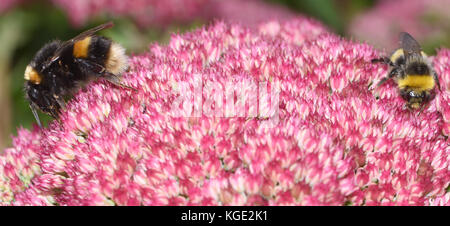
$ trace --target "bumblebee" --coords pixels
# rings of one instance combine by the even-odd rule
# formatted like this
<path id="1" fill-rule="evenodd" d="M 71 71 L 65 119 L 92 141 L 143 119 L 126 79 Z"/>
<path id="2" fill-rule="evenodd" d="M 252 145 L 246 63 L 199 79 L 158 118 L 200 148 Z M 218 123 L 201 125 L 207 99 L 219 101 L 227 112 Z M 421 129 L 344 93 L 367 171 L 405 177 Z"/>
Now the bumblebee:
<path id="1" fill-rule="evenodd" d="M 56 118 L 65 105 L 65 98 L 72 96 L 82 85 L 94 80 L 101 78 L 114 84 L 123 87 L 128 87 L 120 83 L 120 75 L 128 69 L 128 58 L 125 53 L 125 49 L 120 45 L 105 37 L 94 35 L 98 31 L 112 27 L 114 25 L 111 21 L 88 30 L 69 40 L 64 42 L 58 40 L 52 41 L 43 46 L 36 54 L 32 60 L 27 66 L 24 73 L 25 85 L 25 95 L 30 104 L 32 112 L 39 126 L 42 127 L 37 113 L 37 109 Z"/>
<path id="2" fill-rule="evenodd" d="M 389 58 L 385 57 L 374 59 L 373 58 L 372 63 L 384 63 L 389 65 L 391 69 L 387 77 L 383 78 L 378 84 L 378 87 L 388 80 L 392 78 L 394 79 L 398 87 L 400 95 L 407 103 L 405 104 L 408 108 L 413 110 L 421 108 L 435 97 L 435 87 L 437 86 L 441 91 L 438 77 L 426 55 L 422 50 L 418 42 L 409 34 L 403 31 L 400 35 L 400 48 L 396 49 Z"/>

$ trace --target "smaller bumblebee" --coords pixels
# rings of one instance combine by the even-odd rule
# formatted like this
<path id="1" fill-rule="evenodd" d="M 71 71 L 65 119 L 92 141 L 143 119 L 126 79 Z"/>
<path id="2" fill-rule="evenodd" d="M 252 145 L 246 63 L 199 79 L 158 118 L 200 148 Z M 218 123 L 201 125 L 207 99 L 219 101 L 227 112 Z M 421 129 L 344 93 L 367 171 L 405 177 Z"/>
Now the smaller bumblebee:
<path id="1" fill-rule="evenodd" d="M 39 50 L 26 68 L 24 75 L 26 97 L 30 103 L 30 107 L 35 118 L 39 126 L 42 127 L 36 110 L 38 109 L 56 119 L 61 109 L 64 108 L 66 98 L 74 94 L 82 85 L 87 83 L 92 80 L 102 78 L 116 85 L 129 88 L 120 83 L 120 75 L 128 69 L 128 58 L 123 47 L 107 38 L 95 35 L 94 34 L 99 31 L 113 26 L 113 22 L 109 22 L 86 31 L 71 39 L 64 42 L 57 40 L 51 42 L 45 45 Z"/>
<path id="2" fill-rule="evenodd" d="M 372 63 L 376 63 L 381 62 L 389 65 L 391 69 L 387 77 L 383 78 L 377 85 L 380 86 L 389 79 L 393 78 L 397 84 L 401 97 L 407 102 L 406 106 L 411 109 L 417 109 L 421 108 L 435 97 L 435 87 L 437 86 L 440 91 L 440 85 L 437 75 L 427 57 L 416 40 L 409 34 L 403 31 L 400 35 L 400 48 L 396 49 L 390 57 L 384 57 L 372 60 Z"/>

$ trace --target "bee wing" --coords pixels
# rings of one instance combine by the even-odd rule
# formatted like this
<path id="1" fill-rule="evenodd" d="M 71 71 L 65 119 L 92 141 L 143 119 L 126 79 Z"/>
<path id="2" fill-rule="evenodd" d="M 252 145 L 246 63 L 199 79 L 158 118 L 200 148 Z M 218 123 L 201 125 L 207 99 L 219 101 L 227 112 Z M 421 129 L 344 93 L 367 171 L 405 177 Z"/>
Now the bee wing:
<path id="1" fill-rule="evenodd" d="M 405 32 L 401 32 L 400 34 L 400 38 L 401 46 L 403 50 L 405 58 L 405 59 L 409 59 L 410 57 L 415 56 L 421 57 L 422 56 L 421 53 L 422 50 L 420 45 L 419 44 L 409 33 Z"/>
<path id="2" fill-rule="evenodd" d="M 67 41 L 63 42 L 59 48 L 55 51 L 54 55 L 49 62 L 47 62 L 44 66 L 44 68 L 46 68 L 58 60 L 62 52 L 72 45 L 76 42 L 82 40 L 87 37 L 92 35 L 101 30 L 110 28 L 114 26 L 114 24 L 112 21 L 105 23 L 98 26 L 90 29 L 86 31 Z"/>

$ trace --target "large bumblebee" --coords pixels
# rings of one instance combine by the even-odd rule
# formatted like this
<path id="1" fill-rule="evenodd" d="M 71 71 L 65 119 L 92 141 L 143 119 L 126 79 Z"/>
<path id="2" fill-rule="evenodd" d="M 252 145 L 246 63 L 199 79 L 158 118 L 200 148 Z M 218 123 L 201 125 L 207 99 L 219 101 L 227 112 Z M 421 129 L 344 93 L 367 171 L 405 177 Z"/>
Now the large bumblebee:
<path id="1" fill-rule="evenodd" d="M 26 68 L 24 75 L 26 96 L 30 103 L 30 108 L 40 127 L 42 126 L 37 113 L 37 109 L 57 119 L 60 110 L 64 108 L 66 98 L 72 95 L 84 84 L 92 80 L 102 78 L 118 86 L 127 87 L 121 84 L 119 75 L 126 71 L 128 67 L 128 58 L 125 53 L 125 49 L 120 45 L 105 37 L 94 35 L 98 31 L 109 28 L 113 26 L 113 22 L 109 22 L 86 31 L 71 39 L 64 42 L 56 40 L 46 44 L 39 50 Z"/>
<path id="2" fill-rule="evenodd" d="M 422 51 L 421 47 L 415 39 L 409 34 L 403 31 L 400 35 L 400 48 L 396 49 L 389 58 L 385 57 L 374 59 L 373 58 L 372 63 L 376 63 L 381 62 L 389 65 L 391 69 L 387 77 L 383 78 L 377 85 L 380 86 L 389 79 L 393 78 L 397 84 L 401 97 L 408 102 L 406 106 L 411 109 L 417 109 L 421 108 L 435 97 L 435 87 L 437 86 L 440 91 L 440 84 L 436 73 L 430 63 L 426 54 Z"/>

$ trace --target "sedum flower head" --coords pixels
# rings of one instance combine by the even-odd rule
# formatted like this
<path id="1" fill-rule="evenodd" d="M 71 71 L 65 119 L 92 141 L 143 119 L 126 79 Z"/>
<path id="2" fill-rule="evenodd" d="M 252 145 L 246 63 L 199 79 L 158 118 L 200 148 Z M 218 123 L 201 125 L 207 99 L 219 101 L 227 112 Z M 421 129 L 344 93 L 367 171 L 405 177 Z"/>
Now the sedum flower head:
<path id="1" fill-rule="evenodd" d="M 152 44 L 147 53 L 130 58 L 131 69 L 123 77 L 123 82 L 138 91 L 116 87 L 104 81 L 93 82 L 71 100 L 60 117 L 60 122 L 54 121 L 46 129 L 20 130 L 11 147 L 0 158 L 0 203 L 6 205 L 448 205 L 449 170 L 450 98 L 450 50 L 442 49 L 432 61 L 440 78 L 442 90 L 422 113 L 406 109 L 392 80 L 378 89 L 373 86 L 389 72 L 387 66 L 371 64 L 370 60 L 381 55 L 370 46 L 345 40 L 328 32 L 317 22 L 302 17 L 283 22 L 270 21 L 251 29 L 234 24 L 219 23 L 181 35 L 175 33 L 167 46 Z"/>

